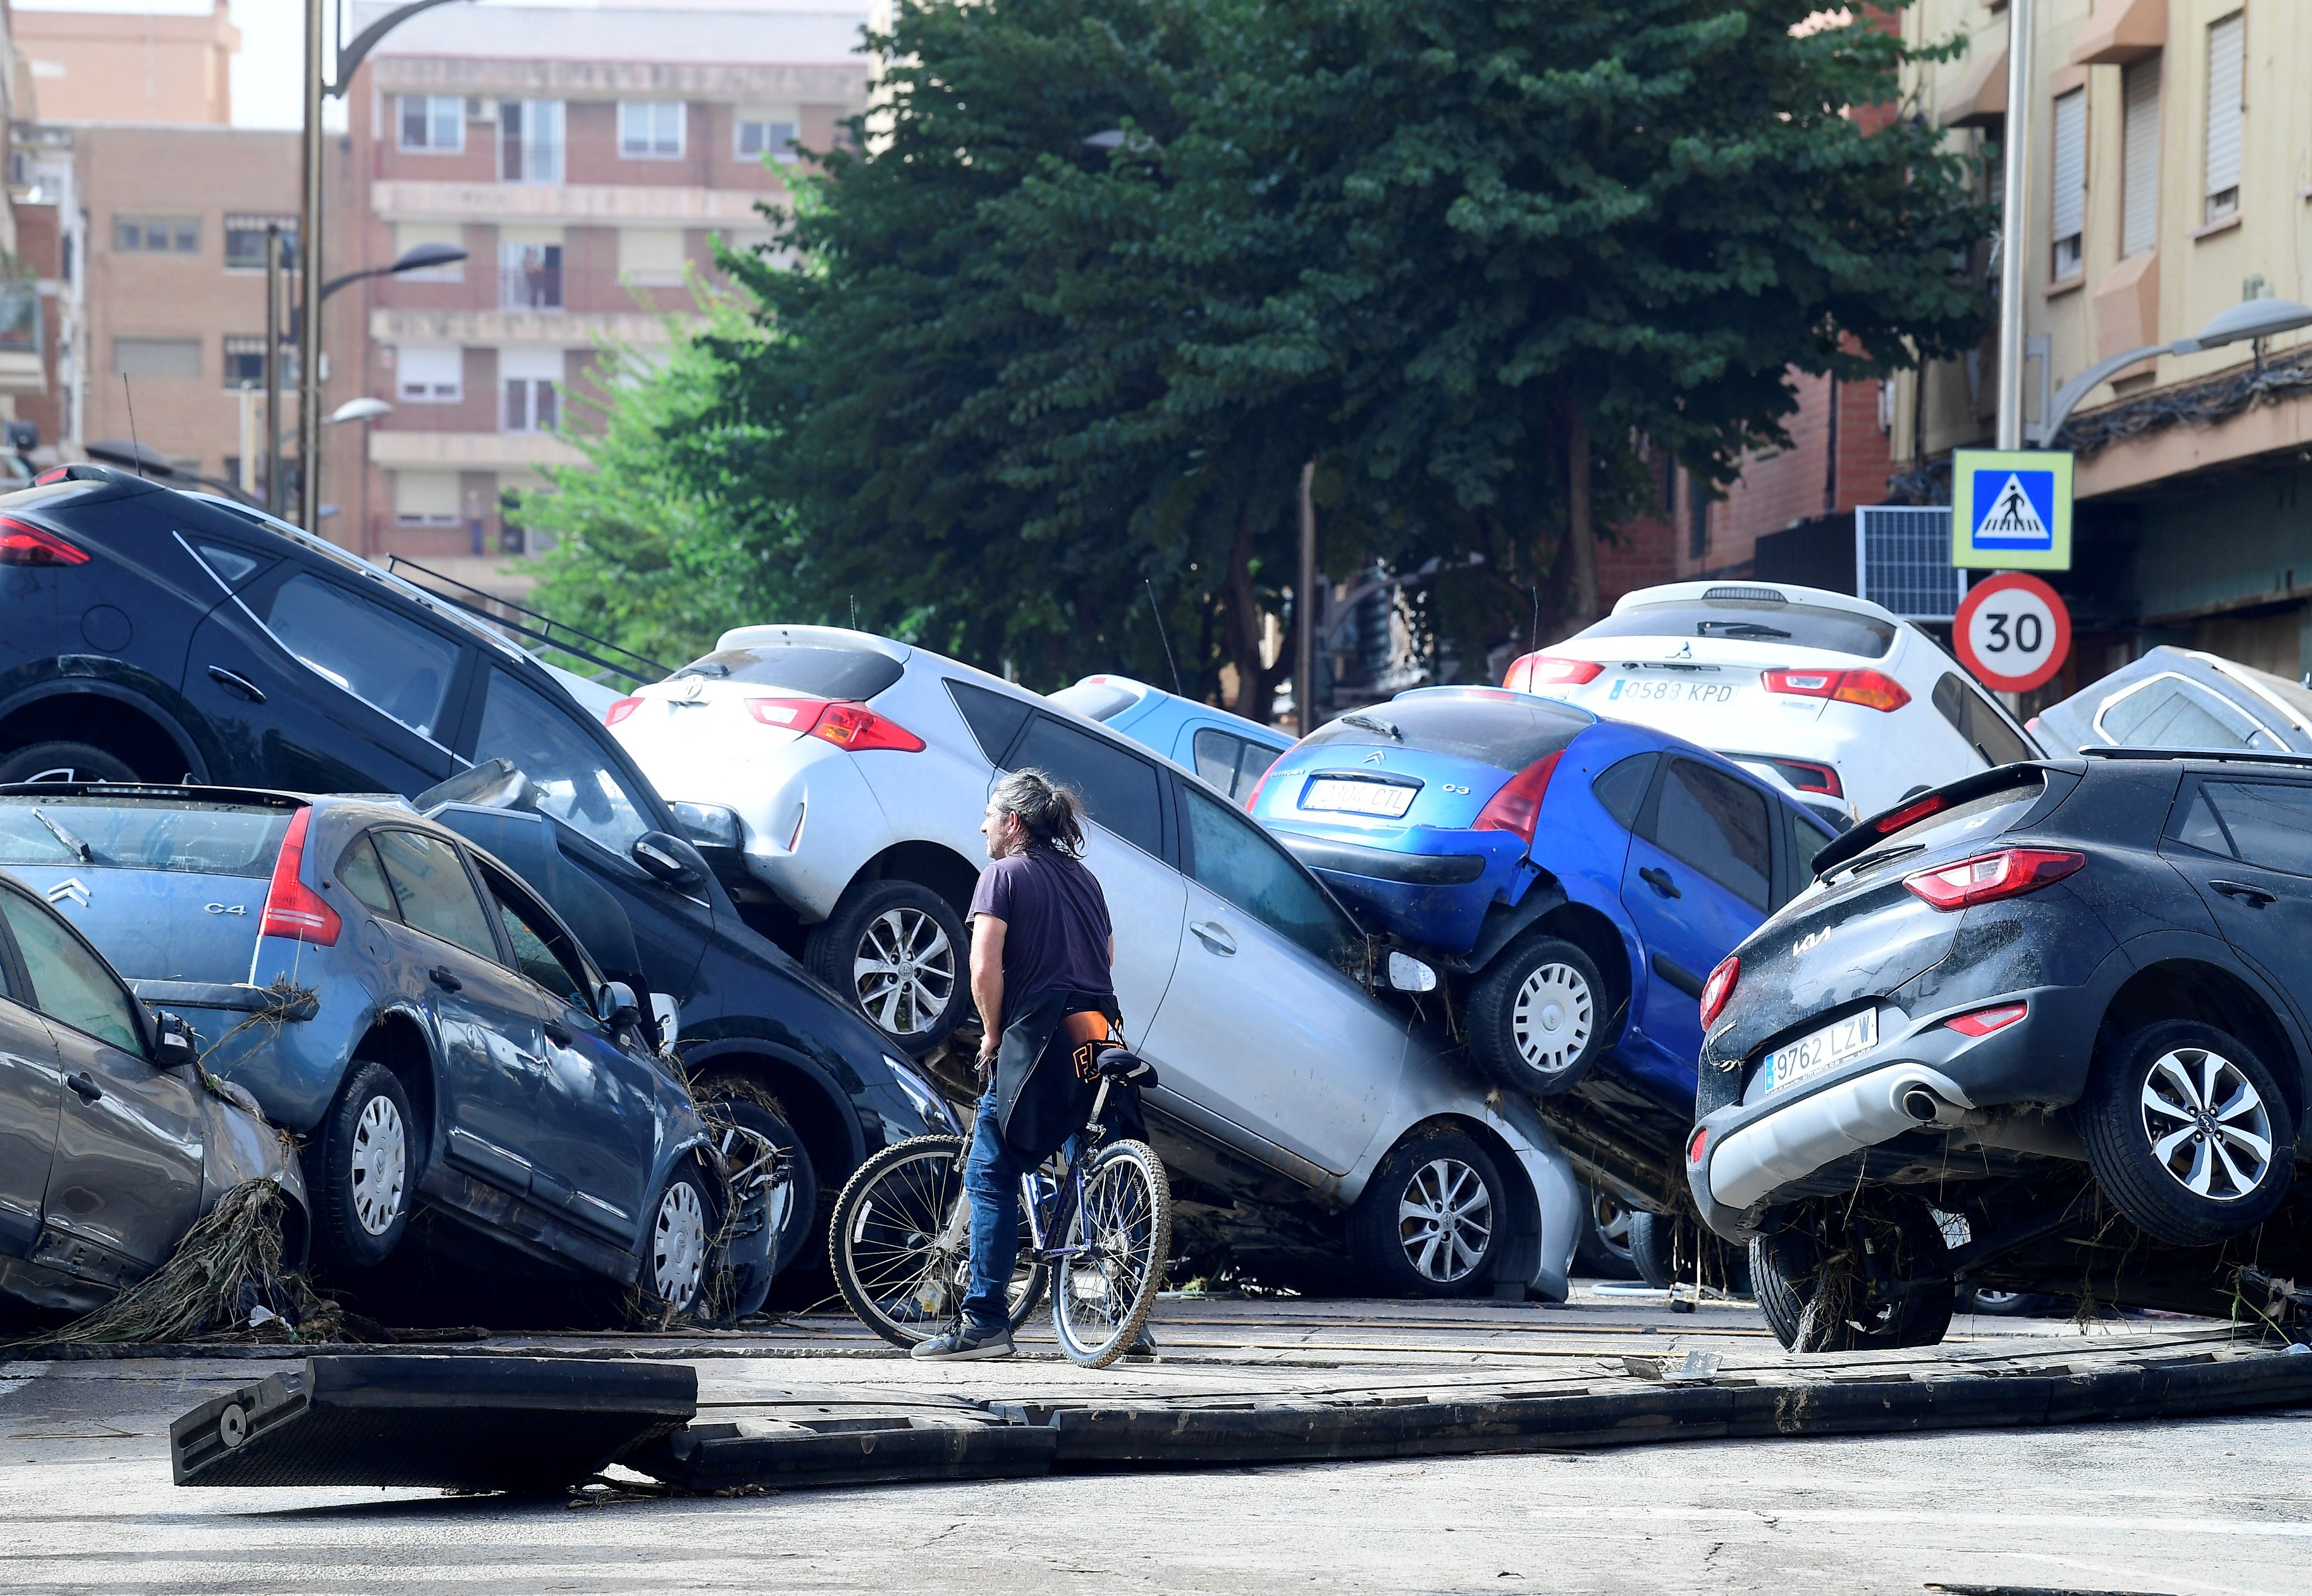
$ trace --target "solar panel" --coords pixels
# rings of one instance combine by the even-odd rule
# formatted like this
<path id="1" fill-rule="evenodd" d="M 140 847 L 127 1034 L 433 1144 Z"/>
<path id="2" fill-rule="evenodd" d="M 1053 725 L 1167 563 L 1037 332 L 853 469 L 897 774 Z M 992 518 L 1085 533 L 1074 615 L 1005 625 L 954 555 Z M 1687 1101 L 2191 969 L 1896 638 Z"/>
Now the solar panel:
<path id="1" fill-rule="evenodd" d="M 1952 511 L 1949 506 L 1865 506 L 1856 510 L 1856 564 L 1859 596 L 1908 621 L 1950 621 L 1966 590 L 1966 573 L 1951 566 Z"/>

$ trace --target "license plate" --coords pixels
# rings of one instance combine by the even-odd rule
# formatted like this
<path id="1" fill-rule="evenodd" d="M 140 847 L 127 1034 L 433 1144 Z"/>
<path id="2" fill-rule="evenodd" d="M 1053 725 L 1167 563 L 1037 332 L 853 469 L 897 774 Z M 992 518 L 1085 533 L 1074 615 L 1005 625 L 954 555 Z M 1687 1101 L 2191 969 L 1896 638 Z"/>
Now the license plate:
<path id="1" fill-rule="evenodd" d="M 1300 805 L 1302 809 L 1343 812 L 1399 818 L 1407 813 L 1418 789 L 1409 787 L 1363 780 L 1319 778 L 1311 782 Z"/>
<path id="2" fill-rule="evenodd" d="M 1876 1009 L 1868 1009 L 1825 1026 L 1768 1055 L 1761 1069 L 1765 1092 L 1773 1092 L 1874 1048 L 1878 1039 Z"/>
<path id="3" fill-rule="evenodd" d="M 1608 693 L 1608 702 L 1632 702 L 1700 707 L 1725 706 L 1733 702 L 1740 691 L 1738 683 L 1682 678 L 1675 676 L 1624 676 L 1616 678 Z"/>

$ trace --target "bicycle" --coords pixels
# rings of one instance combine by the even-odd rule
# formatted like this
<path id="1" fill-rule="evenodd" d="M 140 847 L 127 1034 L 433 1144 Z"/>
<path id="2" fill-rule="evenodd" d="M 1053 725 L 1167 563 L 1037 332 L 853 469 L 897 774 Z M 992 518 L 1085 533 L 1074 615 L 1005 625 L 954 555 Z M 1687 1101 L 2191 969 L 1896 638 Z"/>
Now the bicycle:
<path id="1" fill-rule="evenodd" d="M 1161 1287 L 1170 1240 L 1170 1193 L 1161 1164 L 1146 1143 L 1132 1139 L 1107 1142 L 1104 1116 L 1113 1085 L 1153 1086 L 1154 1068 L 1126 1050 L 1112 1047 L 1098 1056 L 1099 1089 L 1076 1148 L 1022 1178 L 1021 1243 L 1007 1299 L 1010 1329 L 1018 1330 L 1050 1286 L 1054 1329 L 1065 1356 L 1083 1367 L 1106 1367 L 1123 1356 L 1141 1332 Z M 830 1219 L 829 1256 L 838 1289 L 859 1321 L 894 1346 L 911 1348 L 955 1320 L 969 1286 L 968 1204 L 962 1180 L 976 1124 L 963 1135 L 916 1137 L 886 1148 L 863 1164 L 839 1193 Z"/>

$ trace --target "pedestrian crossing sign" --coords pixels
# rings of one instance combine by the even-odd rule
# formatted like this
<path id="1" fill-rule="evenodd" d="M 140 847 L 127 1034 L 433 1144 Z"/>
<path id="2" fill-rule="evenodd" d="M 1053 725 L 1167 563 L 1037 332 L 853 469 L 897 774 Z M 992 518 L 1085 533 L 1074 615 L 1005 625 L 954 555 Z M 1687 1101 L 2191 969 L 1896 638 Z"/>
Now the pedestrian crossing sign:
<path id="1" fill-rule="evenodd" d="M 1958 450 L 1953 456 L 1952 565 L 1961 568 L 2017 570 L 2069 570 L 2071 563 L 2073 458 L 2069 452 Z"/>

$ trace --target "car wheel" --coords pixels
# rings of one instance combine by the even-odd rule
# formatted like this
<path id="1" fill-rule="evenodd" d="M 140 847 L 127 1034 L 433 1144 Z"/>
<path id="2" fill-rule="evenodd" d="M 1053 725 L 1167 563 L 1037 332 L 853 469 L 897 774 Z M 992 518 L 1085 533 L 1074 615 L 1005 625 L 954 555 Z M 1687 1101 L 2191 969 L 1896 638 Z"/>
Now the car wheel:
<path id="1" fill-rule="evenodd" d="M 1489 1289 L 1501 1233 L 1510 1217 L 1505 1190 L 1495 1162 L 1474 1139 L 1458 1131 L 1441 1129 L 1419 1134 L 1397 1147 L 1382 1160 L 1351 1216 L 1352 1248 L 1377 1293 L 1392 1296 L 1458 1297 Z"/>
<path id="2" fill-rule="evenodd" d="M 2206 1245 L 2242 1233 L 2272 1215 L 2293 1183 L 2294 1117 L 2269 1068 L 2238 1038 L 2198 1021 L 2171 1020 L 2144 1026 L 2123 1037 L 2098 1063 L 2080 1117 L 2089 1164 L 2105 1194 L 2122 1213 L 2152 1238 L 2181 1246 Z"/>
<path id="3" fill-rule="evenodd" d="M 1692 1215 L 1661 1216 L 1641 1210 L 1630 1212 L 1627 1232 L 1630 1257 L 1636 1277 L 1656 1289 L 1668 1290 L 1679 1284 L 1700 1284 L 1737 1295 L 1748 1295 L 1752 1288 L 1747 1255 L 1709 1234 Z"/>
<path id="4" fill-rule="evenodd" d="M 968 1004 L 968 953 L 963 923 L 945 897 L 916 882 L 890 880 L 863 883 L 847 893 L 827 921 L 810 934 L 807 949 L 811 972 L 859 1009 L 882 1033 L 914 1057 L 928 1053 L 951 1033 Z"/>
<path id="5" fill-rule="evenodd" d="M 1983 1315 L 2006 1317 L 2025 1317 L 2038 1312 L 2047 1304 L 2049 1299 L 2038 1294 L 1990 1289 L 1977 1289 L 1969 1293 L 1963 1311 Z"/>
<path id="6" fill-rule="evenodd" d="M 740 1127 L 762 1135 L 789 1154 L 790 1176 L 787 1184 L 775 1196 L 772 1217 L 778 1239 L 773 1259 L 775 1278 L 787 1271 L 821 1234 L 820 1190 L 815 1169 L 805 1147 L 785 1118 L 783 1108 L 743 1097 L 717 1097 L 713 1083 L 704 1087 L 704 1095 Z"/>
<path id="7" fill-rule="evenodd" d="M 0 783 L 87 781 L 134 781 L 139 779 L 136 772 L 119 757 L 101 748 L 84 743 L 57 740 L 31 744 L 0 758 Z"/>
<path id="8" fill-rule="evenodd" d="M 1758 1304 L 1782 1347 L 1803 1353 L 1921 1347 L 1938 1344 L 1947 1333 L 1955 1307 L 1954 1284 L 1942 1261 L 1949 1251 L 1947 1237 L 1924 1202 L 1906 1193 L 1880 1190 L 1863 1202 L 1844 1198 L 1772 1211 L 1763 1234 L 1750 1244 L 1750 1269 Z"/>
<path id="9" fill-rule="evenodd" d="M 639 1298 L 645 1313 L 655 1319 L 688 1312 L 696 1305 L 706 1267 L 707 1253 L 716 1229 L 716 1219 L 702 1178 L 696 1170 L 685 1167 L 673 1171 L 652 1209 L 637 1282 Z"/>
<path id="10" fill-rule="evenodd" d="M 363 1060 L 354 1068 L 307 1152 L 308 1183 L 314 1196 L 318 1251 L 325 1261 L 350 1270 L 374 1268 L 388 1259 L 406 1232 L 417 1180 L 417 1131 L 405 1089 L 397 1076 L 381 1063 Z"/>
<path id="11" fill-rule="evenodd" d="M 1468 1023 L 1472 1045 L 1479 1064 L 1505 1086 L 1546 1096 L 1563 1093 L 1579 1083 L 1604 1049 L 1602 1034 L 1607 1017 L 1607 995 L 1596 964 L 1581 947 L 1559 938 L 1536 936 L 1508 949 L 1482 972 L 1469 990 Z"/>
<path id="12" fill-rule="evenodd" d="M 1593 1278 L 1627 1281 L 1640 1277 L 1631 1248 L 1630 1233 L 1636 1214 L 1617 1197 L 1605 1190 L 1591 1190 L 1583 1233 L 1576 1249 L 1575 1266 L 1578 1271 Z"/>

